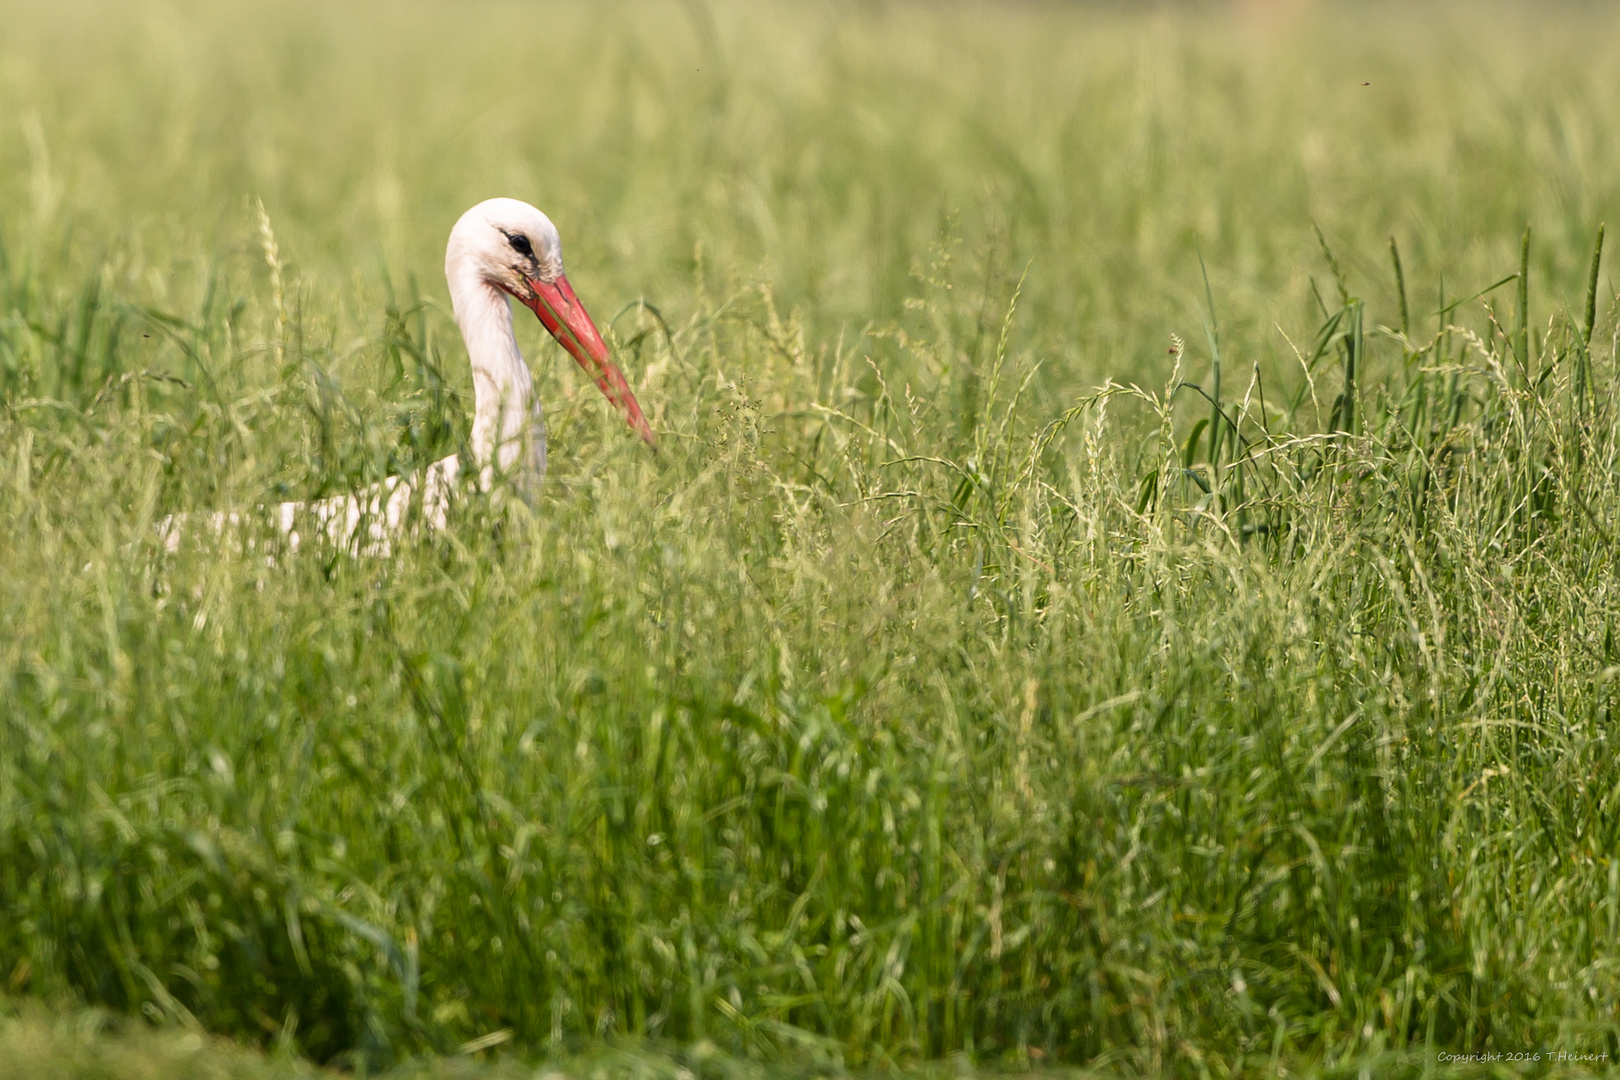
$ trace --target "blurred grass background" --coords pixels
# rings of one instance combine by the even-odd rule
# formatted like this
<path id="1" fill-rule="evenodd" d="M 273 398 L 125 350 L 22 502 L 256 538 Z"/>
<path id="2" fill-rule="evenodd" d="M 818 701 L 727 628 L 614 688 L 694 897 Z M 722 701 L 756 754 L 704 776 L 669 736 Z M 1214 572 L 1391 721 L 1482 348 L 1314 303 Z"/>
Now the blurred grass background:
<path id="1" fill-rule="evenodd" d="M 1079 1064 L 1182 1075 L 1433 1070 L 1441 1053 L 1617 1053 L 1617 776 L 1612 751 L 1616 419 L 1611 275 L 1591 277 L 1596 229 L 1615 202 L 1620 17 L 1598 6 L 1260 4 L 1142 8 L 1029 5 L 67 3 L 0 11 L 0 683 L 0 970 L 9 994 L 104 1006 L 362 1069 L 425 1053 L 575 1054 L 604 1040 L 652 1039 L 787 1068 Z M 519 325 L 552 426 L 552 478 L 535 508 L 470 500 L 455 528 L 382 562 L 319 552 L 269 563 L 228 541 L 159 556 L 152 522 L 171 512 L 341 491 L 464 447 L 471 382 L 439 282 L 444 236 L 462 208 L 497 193 L 534 201 L 559 222 L 572 279 L 613 342 L 663 440 L 656 460 L 631 441 L 535 326 Z"/>
<path id="2" fill-rule="evenodd" d="M 1023 327 L 1077 384 L 1158 368 L 1167 321 L 1197 321 L 1199 243 L 1229 323 L 1272 349 L 1271 323 L 1314 317 L 1306 277 L 1317 269 L 1313 219 L 1389 300 L 1381 253 L 1393 232 L 1418 276 L 1487 274 L 1513 262 L 1521 226 L 1532 219 L 1545 239 L 1536 256 L 1549 284 L 1579 289 L 1592 227 L 1613 195 L 1608 114 L 1614 17 L 1595 7 L 1526 10 L 1514 5 L 1325 7 L 1284 3 L 1202 8 L 928 5 L 705 6 L 674 3 L 536 9 L 529 5 L 112 5 L 71 2 L 8 14 L 3 88 L 14 118 L 4 141 L 3 193 L 17 234 L 71 282 L 113 257 L 118 280 L 185 309 L 209 267 L 243 254 L 259 269 L 247 198 L 263 198 L 290 261 L 332 297 L 414 273 L 436 290 L 445 223 L 489 193 L 523 192 L 564 224 L 569 253 L 607 298 L 679 299 L 700 242 L 716 275 L 769 275 L 779 298 L 827 334 L 896 317 L 913 288 L 913 266 L 942 234 L 961 241 L 961 257 L 1014 277 L 1029 262 Z M 347 295 L 355 322 L 376 310 L 374 296 Z"/>

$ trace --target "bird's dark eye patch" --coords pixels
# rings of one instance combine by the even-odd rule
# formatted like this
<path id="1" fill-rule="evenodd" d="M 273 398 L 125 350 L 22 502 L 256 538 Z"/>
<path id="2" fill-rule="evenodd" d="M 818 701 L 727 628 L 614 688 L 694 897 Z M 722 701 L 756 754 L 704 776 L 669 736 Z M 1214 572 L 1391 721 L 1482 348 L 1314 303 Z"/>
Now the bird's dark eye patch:
<path id="1" fill-rule="evenodd" d="M 528 258 L 533 258 L 534 255 L 530 241 L 527 236 L 520 234 L 507 234 L 507 239 L 515 251 Z"/>

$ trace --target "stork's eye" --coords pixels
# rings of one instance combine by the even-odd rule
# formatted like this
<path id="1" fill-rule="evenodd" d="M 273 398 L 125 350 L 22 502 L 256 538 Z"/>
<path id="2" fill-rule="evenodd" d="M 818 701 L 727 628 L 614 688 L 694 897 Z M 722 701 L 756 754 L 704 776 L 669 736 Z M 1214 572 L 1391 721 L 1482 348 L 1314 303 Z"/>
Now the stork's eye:
<path id="1" fill-rule="evenodd" d="M 530 241 L 527 236 L 520 234 L 508 234 L 507 238 L 511 246 L 519 253 L 528 258 L 533 258 L 534 255 Z"/>

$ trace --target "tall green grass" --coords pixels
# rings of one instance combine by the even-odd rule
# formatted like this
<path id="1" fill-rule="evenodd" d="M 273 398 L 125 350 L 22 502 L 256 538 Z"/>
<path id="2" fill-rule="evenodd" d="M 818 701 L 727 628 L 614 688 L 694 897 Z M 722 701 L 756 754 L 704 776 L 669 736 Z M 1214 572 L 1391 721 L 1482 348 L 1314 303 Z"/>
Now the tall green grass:
<path id="1" fill-rule="evenodd" d="M 1225 12 L 890 7 L 817 9 L 177 6 L 140 11 L 93 4 L 3 15 L 4 94 L 22 120 L 0 134 L 0 718 L 0 976 L 11 993 L 84 1000 L 363 1067 L 422 1051 L 574 1052 L 603 1038 L 644 1037 L 823 1067 L 902 1064 L 959 1054 L 981 1064 L 1084 1063 L 1193 1076 L 1336 1069 L 1420 1073 L 1452 1053 L 1620 1054 L 1614 945 L 1620 912 L 1615 753 L 1616 318 L 1598 223 L 1614 201 L 1615 23 L 1594 9 L 1310 12 L 1288 27 Z M 531 198 L 560 221 L 572 279 L 609 334 L 663 440 L 650 456 L 528 325 L 522 329 L 551 425 L 553 473 L 537 500 L 466 498 L 451 527 L 380 560 L 197 535 L 166 557 L 153 524 L 169 512 L 339 492 L 465 447 L 470 380 L 436 280 L 444 233 L 464 205 L 495 192 Z"/>

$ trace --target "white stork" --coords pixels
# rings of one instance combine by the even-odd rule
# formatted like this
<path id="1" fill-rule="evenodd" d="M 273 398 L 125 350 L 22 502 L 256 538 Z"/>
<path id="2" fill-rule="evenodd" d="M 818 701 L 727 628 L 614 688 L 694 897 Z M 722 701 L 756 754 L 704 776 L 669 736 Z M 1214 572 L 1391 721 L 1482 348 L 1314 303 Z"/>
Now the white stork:
<path id="1" fill-rule="evenodd" d="M 558 232 L 545 213 L 516 199 L 494 198 L 466 210 L 451 231 L 446 252 L 445 271 L 453 309 L 472 366 L 475 396 L 471 451 L 481 490 L 489 490 L 497 471 L 532 489 L 546 471 L 546 433 L 542 410 L 534 395 L 531 377 L 515 337 L 508 295 L 530 308 L 550 334 L 569 352 L 648 445 L 656 439 L 625 379 L 564 274 Z M 401 530 L 413 500 L 419 498 L 423 519 L 430 528 L 442 529 L 462 465 L 459 455 L 450 455 L 411 477 L 391 477 L 357 492 L 308 503 L 281 503 L 267 515 L 296 551 L 302 540 L 300 529 L 313 529 L 340 547 L 386 556 L 392 537 Z M 166 517 L 158 529 L 168 552 L 178 551 L 187 514 Z M 207 527 L 216 534 L 241 524 L 241 511 L 221 511 L 206 515 Z"/>

